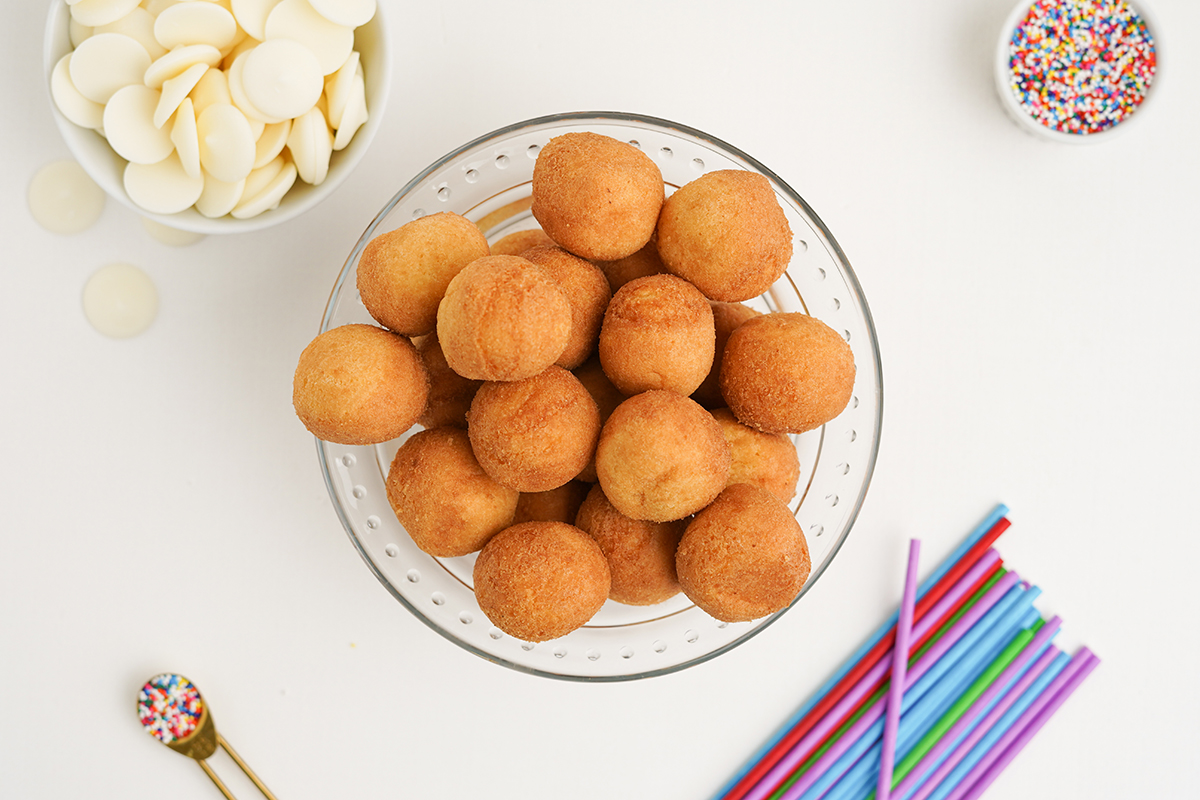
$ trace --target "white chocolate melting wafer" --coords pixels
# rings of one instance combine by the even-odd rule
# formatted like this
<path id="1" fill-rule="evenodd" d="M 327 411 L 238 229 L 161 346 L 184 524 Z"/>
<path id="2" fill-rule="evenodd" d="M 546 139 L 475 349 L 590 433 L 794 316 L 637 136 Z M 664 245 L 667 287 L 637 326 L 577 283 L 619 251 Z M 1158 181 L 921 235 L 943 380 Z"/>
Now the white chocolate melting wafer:
<path id="1" fill-rule="evenodd" d="M 367 122 L 369 116 L 365 95 L 365 81 L 360 67 L 357 73 L 334 140 L 333 149 L 338 152 L 348 146 L 358 129 Z"/>
<path id="2" fill-rule="evenodd" d="M 255 157 L 255 142 L 249 122 L 239 110 L 230 104 L 210 105 L 197 119 L 200 161 L 203 169 L 219 180 L 229 183 L 235 183 L 247 177 L 253 168 Z"/>
<path id="3" fill-rule="evenodd" d="M 244 180 L 233 183 L 228 183 L 218 180 L 209 174 L 203 173 L 204 189 L 195 204 L 196 210 L 204 216 L 210 218 L 222 217 L 232 211 L 241 199 L 246 181 Z"/>
<path id="4" fill-rule="evenodd" d="M 197 115 L 210 105 L 214 103 L 223 103 L 232 104 L 226 73 L 219 69 L 210 68 L 204 74 L 189 95 L 192 101 L 194 110 Z"/>
<path id="5" fill-rule="evenodd" d="M 322 16 L 336 24 L 352 28 L 364 25 L 372 19 L 376 11 L 376 0 L 310 0 L 313 9 Z"/>
<path id="6" fill-rule="evenodd" d="M 117 154 L 128 161 L 144 165 L 155 164 L 166 158 L 175 149 L 168 130 L 157 126 L 154 121 L 155 110 L 159 103 L 160 93 L 141 84 L 130 84 L 117 91 L 106 105 L 103 118 L 103 126 L 109 143 Z"/>
<path id="7" fill-rule="evenodd" d="M 106 195 L 77 162 L 65 160 L 48 163 L 37 171 L 29 185 L 27 200 L 32 216 L 42 227 L 54 233 L 66 235 L 77 234 L 90 227 L 101 217 L 106 201 Z"/>
<path id="8" fill-rule="evenodd" d="M 238 26 L 233 14 L 215 2 L 183 2 L 164 9 L 154 21 L 154 37 L 168 50 L 180 46 L 194 44 L 207 44 L 219 50 L 231 44 L 236 37 Z"/>
<path id="9" fill-rule="evenodd" d="M 185 172 L 192 178 L 200 177 L 201 169 L 197 123 L 192 98 L 185 98 L 176 110 L 170 129 L 170 136 Z"/>
<path id="10" fill-rule="evenodd" d="M 143 46 L 134 39 L 122 34 L 109 33 L 90 36 L 74 50 L 69 66 L 72 83 L 82 95 L 93 102 L 105 104 L 117 90 L 132 83 L 140 82 L 147 69 L 151 64 L 150 57 Z"/>
<path id="11" fill-rule="evenodd" d="M 256 141 L 256 155 L 254 169 L 264 166 L 280 154 L 286 144 L 293 124 L 291 120 L 285 120 L 284 122 L 266 126 L 262 134 Z"/>
<path id="12" fill-rule="evenodd" d="M 194 204 L 201 194 L 204 184 L 203 179 L 190 177 L 184 169 L 177 153 L 172 152 L 167 158 L 153 165 L 127 164 L 124 174 L 124 186 L 129 197 L 141 208 L 150 213 L 163 214 L 172 214 L 186 209 Z"/>
<path id="13" fill-rule="evenodd" d="M 86 26 L 95 27 L 111 23 L 118 20 L 127 15 L 139 6 L 139 0 L 80 0 L 70 5 L 71 16 L 81 24 Z"/>
<path id="14" fill-rule="evenodd" d="M 179 46 L 151 63 L 144 72 L 143 82 L 150 88 L 159 89 L 165 81 L 177 77 L 196 64 L 203 63 L 210 67 L 216 66 L 221 60 L 220 51 L 210 45 L 204 44 Z"/>
<path id="15" fill-rule="evenodd" d="M 307 47 L 317 58 L 321 66 L 321 75 L 331 74 L 343 64 L 353 50 L 354 32 L 352 28 L 336 24 L 317 13 L 307 0 L 283 0 L 271 10 L 265 25 L 265 41 L 276 39 L 291 39 Z"/>
<path id="16" fill-rule="evenodd" d="M 312 185 L 318 185 L 324 181 L 328 173 L 329 163 L 333 150 L 333 137 L 325 117 L 318 108 L 314 107 L 294 120 L 287 141 L 287 146 L 297 170 L 300 179 Z"/>
<path id="17" fill-rule="evenodd" d="M 138 7 L 122 18 L 111 23 L 93 29 L 93 34 L 106 33 L 119 33 L 135 39 L 146 49 L 152 60 L 159 58 L 167 52 L 168 48 L 162 46 L 154 36 L 154 17 L 144 8 Z"/>
<path id="18" fill-rule="evenodd" d="M 154 117 L 154 123 L 156 127 L 163 127 L 171 116 L 200 80 L 210 69 L 207 64 L 199 63 L 193 65 L 178 76 L 167 80 L 163 82 L 158 105 L 155 110 Z"/>
<path id="19" fill-rule="evenodd" d="M 297 172 L 294 164 L 287 162 L 280 171 L 262 191 L 248 200 L 244 198 L 233 210 L 230 214 L 237 219 L 245 219 L 253 217 L 277 207 L 296 180 Z"/>
<path id="20" fill-rule="evenodd" d="M 67 53 L 56 63 L 51 76 L 51 93 L 56 105 L 61 113 L 71 122 L 84 128 L 101 129 L 104 109 L 103 105 L 92 101 L 82 95 L 71 80 L 69 72 L 69 63 L 73 54 Z"/>
<path id="21" fill-rule="evenodd" d="M 265 25 L 268 15 L 281 0 L 232 0 L 231 5 L 233 13 L 239 24 L 249 35 L 259 41 L 265 40 Z"/>
<path id="22" fill-rule="evenodd" d="M 298 117 L 313 107 L 323 92 L 323 77 L 317 57 L 304 45 L 289 39 L 270 39 L 246 53 L 241 75 L 242 87 L 249 102 L 268 116 L 281 120 Z"/>

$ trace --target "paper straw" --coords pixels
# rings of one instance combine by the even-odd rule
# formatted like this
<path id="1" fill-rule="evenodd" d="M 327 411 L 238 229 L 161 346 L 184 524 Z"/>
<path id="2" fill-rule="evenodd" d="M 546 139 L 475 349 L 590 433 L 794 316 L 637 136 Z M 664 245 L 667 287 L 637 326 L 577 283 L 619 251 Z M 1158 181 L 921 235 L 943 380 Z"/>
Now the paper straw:
<path id="1" fill-rule="evenodd" d="M 871 686 L 886 673 L 887 663 L 880 663 L 873 667 L 785 753 L 776 762 L 743 796 L 748 800 L 762 800 L 793 771 L 836 725 L 849 713 L 856 703 L 868 694 Z M 1000 557 L 990 550 L 955 586 L 918 624 L 917 633 L 921 636 L 945 610 L 955 603 L 961 593 L 992 565 Z"/>
<path id="2" fill-rule="evenodd" d="M 1061 619 L 1055 616 L 1034 633 L 1028 645 L 1020 650 L 1000 674 L 992 680 L 974 697 L 970 691 L 964 698 L 964 707 L 956 719 L 925 749 L 919 744 L 901 766 L 905 773 L 895 788 L 894 795 L 903 798 L 917 786 L 959 739 L 969 732 L 974 724 L 994 702 L 998 699 L 1026 673 L 1027 666 L 1042 656 L 1052 639 L 1061 629 Z M 1014 695 L 1013 700 L 1020 695 L 1018 690 Z"/>
<path id="3" fill-rule="evenodd" d="M 1025 596 L 998 622 L 989 634 L 974 647 L 964 651 L 960 661 L 938 678 L 926 689 L 915 685 L 910 690 L 915 699 L 902 717 L 898 738 L 899 750 L 906 752 L 929 731 L 972 683 L 1004 654 L 1011 643 L 1040 621 L 1040 615 L 1031 606 L 1037 592 Z M 883 746 L 878 740 L 880 723 L 876 722 L 859 737 L 859 741 L 849 748 L 843 758 L 828 769 L 832 776 L 815 785 L 824 787 L 809 793 L 807 798 L 824 797 L 830 800 L 851 800 L 865 797 L 877 782 L 879 757 Z"/>
<path id="4" fill-rule="evenodd" d="M 899 618 L 893 652 L 892 666 L 884 727 L 878 793 L 881 800 L 888 800 L 895 757 L 895 742 L 904 690 L 915 601 L 920 545 L 920 539 L 913 539 L 910 543 L 909 557 L 902 604 L 899 610 Z"/>
<path id="5" fill-rule="evenodd" d="M 985 772 L 962 800 L 976 800 L 1032 739 L 1070 696 L 1100 663 L 1100 659 L 1093 654 L 1067 683 L 1065 683 L 1045 708 L 1033 719 L 1029 723 L 991 766 Z"/>
<path id="6" fill-rule="evenodd" d="M 745 762 L 745 766 L 720 789 L 716 796 L 725 800 L 739 800 L 806 731 L 796 733 L 797 726 L 813 723 L 838 701 L 847 689 L 857 683 L 858 677 L 848 678 L 849 674 L 878 649 L 878 659 L 890 644 L 879 645 L 890 633 L 899 616 L 897 611 L 876 632 L 847 659 L 842 668 L 815 692 L 807 702 L 787 719 L 773 738 L 765 743 Z M 965 570 L 972 567 L 1009 525 L 1006 516 L 1009 510 L 1005 504 L 999 504 L 927 578 L 918 588 L 917 596 L 922 601 L 939 589 L 937 598 L 930 601 L 930 606 L 956 583 L 958 578 L 947 578 L 948 573 L 961 563 Z M 923 617 L 924 611 L 919 605 L 913 616 Z M 816 707 L 827 702 L 826 708 L 818 711 Z M 863 670 L 874 664 L 873 660 Z"/>
<path id="7" fill-rule="evenodd" d="M 942 656 L 961 641 L 964 645 L 954 650 L 958 658 L 977 642 L 979 637 L 988 632 L 997 619 L 1003 618 L 1024 592 L 1014 588 L 1020 577 L 1016 573 L 1010 572 L 1001 579 L 986 596 L 956 623 L 954 627 L 914 666 L 910 679 L 915 690 L 918 685 L 927 690 L 933 681 L 956 663 L 957 658 L 942 661 Z M 823 756 L 820 763 L 806 773 L 780 797 L 784 800 L 794 800 L 804 794 L 814 783 L 823 778 L 827 765 L 836 762 L 859 737 L 863 731 L 879 718 L 881 710 L 877 705 L 856 723 L 854 728 Z M 927 673 L 934 674 L 930 680 L 920 681 Z M 983 623 L 973 631 L 977 622 Z M 919 696 L 913 694 L 913 702 Z"/>
<path id="8" fill-rule="evenodd" d="M 868 709 L 884 697 L 887 690 L 887 679 L 881 679 L 875 684 L 870 696 L 862 700 L 841 722 L 836 729 L 824 739 L 789 779 L 790 781 L 809 768 L 866 713 Z M 961 616 L 987 594 L 1004 573 L 1003 569 L 990 573 L 990 577 L 974 585 L 970 597 L 964 598 L 965 604 L 958 612 L 949 618 L 950 625 L 954 624 Z M 924 648 L 908 660 L 910 665 L 925 652 Z M 930 642 L 926 649 L 934 643 Z M 939 635 L 945 631 L 938 631 Z"/>
<path id="9" fill-rule="evenodd" d="M 991 711 L 972 733 L 973 745 L 966 745 L 963 750 L 966 754 L 953 770 L 930 791 L 926 788 L 921 791 L 932 800 L 944 800 L 962 781 L 966 775 L 992 748 L 995 744 L 1012 726 L 1020 716 L 1047 688 L 1054 679 L 1064 670 L 1071 660 L 1070 656 L 1051 647 L 1055 652 L 1054 657 L 1023 691 L 1012 691 L 1011 695 L 1019 695 L 1015 701 L 993 721 Z M 933 787 L 935 782 L 929 779 L 923 787 Z"/>
<path id="10" fill-rule="evenodd" d="M 1045 709 L 1051 715 L 1062 701 L 1055 702 L 1061 693 L 1063 701 L 1092 670 L 1098 661 L 1088 648 L 1083 647 L 1066 667 L 1022 714 L 1015 724 L 1008 730 L 948 796 L 947 800 L 967 800 L 968 796 L 973 798 L 978 796 L 974 791 L 975 786 L 992 767 L 997 764 L 1006 750 L 1019 739 L 1027 739 L 1042 726 L 1033 727 L 1033 723 Z M 1026 730 L 1032 728 L 1032 732 L 1026 735 Z"/>

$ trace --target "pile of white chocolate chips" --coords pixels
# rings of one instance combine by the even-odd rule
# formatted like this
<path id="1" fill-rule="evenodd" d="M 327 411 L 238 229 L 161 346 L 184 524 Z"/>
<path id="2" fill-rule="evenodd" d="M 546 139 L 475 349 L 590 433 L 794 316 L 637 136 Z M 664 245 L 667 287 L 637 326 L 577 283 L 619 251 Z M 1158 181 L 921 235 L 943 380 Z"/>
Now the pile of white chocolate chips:
<path id="1" fill-rule="evenodd" d="M 204 217 L 248 219 L 276 207 L 298 179 L 314 186 L 325 181 L 333 153 L 346 147 L 368 117 L 363 69 L 355 45 L 355 29 L 373 19 L 377 0 L 141 0 L 65 0 L 70 7 L 70 39 L 74 49 L 57 62 L 51 76 L 52 96 L 61 113 L 74 124 L 96 130 L 125 162 L 124 186 L 131 200 L 148 213 L 172 214 L 193 207 Z"/>

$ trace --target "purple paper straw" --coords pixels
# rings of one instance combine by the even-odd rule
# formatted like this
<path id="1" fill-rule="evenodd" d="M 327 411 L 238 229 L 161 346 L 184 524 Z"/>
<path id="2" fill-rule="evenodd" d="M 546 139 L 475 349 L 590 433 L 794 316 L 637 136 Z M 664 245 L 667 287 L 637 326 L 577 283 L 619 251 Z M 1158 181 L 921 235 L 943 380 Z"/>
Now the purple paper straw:
<path id="1" fill-rule="evenodd" d="M 774 791 L 826 736 L 863 699 L 890 668 L 885 655 L 877 664 L 863 676 L 855 686 L 802 738 L 791 749 L 751 790 L 746 793 L 743 800 L 762 800 Z M 949 611 L 968 590 L 1001 559 L 995 549 L 989 549 L 980 558 L 974 567 L 961 577 L 957 583 L 924 615 L 913 631 L 918 640 Z"/>
<path id="2" fill-rule="evenodd" d="M 1044 723 L 1032 725 L 1045 708 L 1050 715 L 1094 667 L 1099 661 L 1089 649 L 1084 647 L 1036 700 L 1026 710 L 1011 728 L 997 741 L 995 745 L 964 778 L 946 800 L 967 800 L 968 795 L 972 798 L 979 797 L 974 788 L 1017 740 L 1024 740 L 1021 747 Z M 980 794 L 986 786 L 979 788 Z M 1061 700 L 1056 700 L 1061 693 Z"/>
<path id="3" fill-rule="evenodd" d="M 898 797 L 903 797 L 917 785 L 955 741 L 970 729 L 975 720 L 1003 693 L 1011 698 L 1006 705 L 1001 701 L 1005 709 L 1024 691 L 1020 684 L 1015 685 L 1011 692 L 1004 693 L 1004 688 L 1021 674 L 1025 667 L 1061 628 L 1061 619 L 1055 616 L 1042 627 L 1030 642 L 929 751 L 897 786 L 894 793 Z M 948 773 L 961 758 L 960 754 L 958 759 L 950 758 L 938 767 Z M 1034 676 L 1029 676 L 1028 685 L 1041 670 L 1037 669 Z M 924 795 L 918 794 L 912 800 Z"/>
<path id="4" fill-rule="evenodd" d="M 1019 582 L 1020 576 L 1014 572 L 1008 572 L 976 603 L 923 655 L 907 678 L 908 684 L 914 683 L 937 663 L 951 646 L 957 642 Z M 795 800 L 805 793 L 815 782 L 823 776 L 829 765 L 838 760 L 862 735 L 863 731 L 878 720 L 883 710 L 878 703 L 868 710 L 782 796 L 782 800 Z"/>
<path id="5" fill-rule="evenodd" d="M 877 800 L 888 800 L 895 759 L 895 745 L 905 684 L 916 589 L 920 546 L 918 538 L 910 541 L 909 556 L 902 603 L 900 609 L 892 661 L 892 667 L 883 735 L 879 777 L 877 787 Z"/>
<path id="6" fill-rule="evenodd" d="M 1002 771 L 1031 740 L 1068 698 L 1100 663 L 1100 659 L 1092 653 L 1089 658 L 1081 665 L 1079 669 L 1060 689 L 1041 712 L 1024 727 L 1012 742 L 985 772 L 965 796 L 962 800 L 977 800 Z"/>

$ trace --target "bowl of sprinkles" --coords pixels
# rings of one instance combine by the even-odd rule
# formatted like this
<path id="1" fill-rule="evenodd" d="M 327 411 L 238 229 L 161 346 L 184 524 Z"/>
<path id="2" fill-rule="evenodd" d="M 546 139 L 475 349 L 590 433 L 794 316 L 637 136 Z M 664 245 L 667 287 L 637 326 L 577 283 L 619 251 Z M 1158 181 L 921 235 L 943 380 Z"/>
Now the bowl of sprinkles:
<path id="1" fill-rule="evenodd" d="M 1161 60 L 1156 28 L 1143 4 L 1118 0 L 1025 0 L 1012 11 L 1004 26 L 997 49 L 995 71 L 998 91 L 1004 108 L 1023 129 L 1055 141 L 1073 143 L 1095 143 L 1125 129 L 1142 114 L 1158 76 Z"/>

